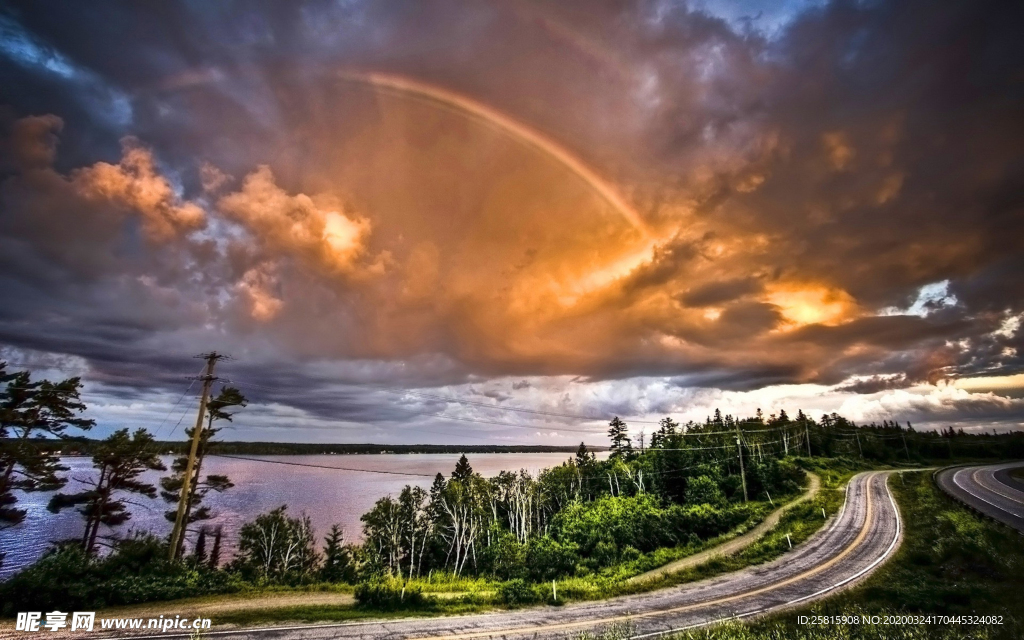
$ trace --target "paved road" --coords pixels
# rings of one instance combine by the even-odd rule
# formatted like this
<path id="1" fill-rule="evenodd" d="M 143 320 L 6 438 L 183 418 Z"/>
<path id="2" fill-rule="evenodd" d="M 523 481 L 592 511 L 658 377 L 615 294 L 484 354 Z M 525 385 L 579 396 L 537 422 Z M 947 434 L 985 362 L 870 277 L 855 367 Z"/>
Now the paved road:
<path id="1" fill-rule="evenodd" d="M 1009 477 L 1009 470 L 1016 467 L 1024 466 L 1023 461 L 995 465 L 960 467 L 941 470 L 936 475 L 936 482 L 944 491 L 965 504 L 1024 533 L 1024 491 L 1019 483 Z"/>
<path id="2" fill-rule="evenodd" d="M 898 510 L 886 484 L 887 472 L 871 472 L 857 475 L 850 483 L 844 508 L 830 526 L 776 561 L 680 587 L 602 601 L 461 616 L 224 631 L 208 633 L 209 638 L 268 640 L 300 640 L 334 638 L 353 640 L 381 639 L 464 640 L 481 638 L 536 639 L 573 638 L 583 631 L 597 631 L 615 625 L 629 625 L 634 638 L 656 637 L 666 632 L 706 624 L 728 618 L 751 616 L 819 599 L 866 576 L 894 552 L 902 537 Z M 170 634 L 155 637 L 174 637 Z"/>

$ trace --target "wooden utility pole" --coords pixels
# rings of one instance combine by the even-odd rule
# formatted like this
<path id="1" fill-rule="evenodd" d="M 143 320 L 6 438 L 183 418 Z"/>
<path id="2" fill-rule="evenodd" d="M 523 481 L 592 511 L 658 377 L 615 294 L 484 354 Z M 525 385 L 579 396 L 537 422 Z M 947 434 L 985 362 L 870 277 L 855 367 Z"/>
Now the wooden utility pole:
<path id="1" fill-rule="evenodd" d="M 859 438 L 859 432 L 855 431 L 855 435 L 858 446 L 859 453 L 861 458 L 863 458 L 863 452 L 860 439 Z"/>
<path id="2" fill-rule="evenodd" d="M 812 457 L 811 449 L 811 445 L 809 436 L 809 432 L 808 423 L 806 419 L 804 422 L 805 436 L 807 447 L 808 457 Z"/>
<path id="3" fill-rule="evenodd" d="M 202 392 L 196 424 L 194 429 L 188 461 L 182 477 L 182 483 L 176 517 L 170 540 L 169 551 L 169 558 L 172 562 L 177 559 L 179 550 L 182 546 L 182 542 L 187 524 L 185 520 L 189 499 L 192 493 L 191 488 L 197 454 L 201 439 L 204 426 L 204 419 L 212 383 L 216 379 L 213 375 L 215 363 L 226 356 L 214 352 L 197 356 L 206 359 L 206 368 L 204 373 L 200 378 L 203 382 Z"/>
<path id="4" fill-rule="evenodd" d="M 747 484 L 746 486 L 744 465 L 742 453 L 742 447 L 740 434 L 738 424 L 736 425 L 736 441 L 738 449 L 741 474 L 741 479 L 743 490 L 744 502 L 748 502 Z"/>

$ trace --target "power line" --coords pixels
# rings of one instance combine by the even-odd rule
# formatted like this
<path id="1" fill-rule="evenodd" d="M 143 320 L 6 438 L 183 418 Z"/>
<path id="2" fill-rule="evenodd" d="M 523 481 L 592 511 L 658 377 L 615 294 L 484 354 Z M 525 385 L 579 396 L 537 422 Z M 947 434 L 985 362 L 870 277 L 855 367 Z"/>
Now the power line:
<path id="1" fill-rule="evenodd" d="M 291 466 L 306 467 L 335 470 L 404 476 L 434 478 L 437 474 L 423 474 L 404 472 L 364 469 L 311 464 L 307 463 L 290 462 L 277 460 L 271 460 L 232 455 L 208 453 L 207 455 L 210 456 L 248 461 Z"/>

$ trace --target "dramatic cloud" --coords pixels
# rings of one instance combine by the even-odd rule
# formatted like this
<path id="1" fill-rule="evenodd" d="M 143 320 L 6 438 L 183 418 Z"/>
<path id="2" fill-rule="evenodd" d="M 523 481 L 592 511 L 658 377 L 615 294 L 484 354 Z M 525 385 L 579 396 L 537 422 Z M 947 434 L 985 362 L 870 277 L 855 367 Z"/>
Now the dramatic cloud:
<path id="1" fill-rule="evenodd" d="M 301 2 L 269 8 L 74 6 L 16 2 L 0 12 L 0 81 L 6 89 L 0 114 L 0 339 L 11 360 L 83 372 L 106 416 L 130 405 L 158 423 L 201 350 L 218 349 L 237 357 L 225 366 L 261 400 L 244 439 L 287 420 L 309 430 L 269 437 L 355 437 L 407 442 L 434 425 L 467 437 L 528 441 L 538 433 L 569 442 L 615 412 L 642 422 L 664 412 L 699 419 L 717 404 L 736 414 L 770 409 L 843 410 L 856 420 L 897 419 L 932 425 L 1020 426 L 1019 379 L 1024 367 L 1024 162 L 1023 8 L 994 2 L 562 2 Z M 401 394 L 428 386 L 465 404 Z M 562 415 L 503 412 L 483 405 L 524 407 Z M 353 436 L 345 426 L 359 423 L 377 430 Z"/>

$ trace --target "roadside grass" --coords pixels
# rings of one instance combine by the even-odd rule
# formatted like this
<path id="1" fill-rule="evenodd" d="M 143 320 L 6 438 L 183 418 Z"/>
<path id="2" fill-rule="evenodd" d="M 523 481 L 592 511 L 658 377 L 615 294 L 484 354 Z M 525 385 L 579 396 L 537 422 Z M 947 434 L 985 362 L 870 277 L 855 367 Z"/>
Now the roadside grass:
<path id="1" fill-rule="evenodd" d="M 1010 476 L 1019 481 L 1024 482 L 1024 466 L 1014 468 L 1009 471 Z"/>
<path id="2" fill-rule="evenodd" d="M 874 624 L 851 626 L 831 624 L 797 627 L 778 622 L 767 622 L 751 624 L 729 623 L 687 632 L 680 635 L 664 636 L 665 640 L 997 640 L 988 629 L 956 628 L 940 628 L 916 626 L 897 626 Z M 635 634 L 629 625 L 621 625 L 596 634 L 586 632 L 576 635 L 573 640 L 627 640 Z"/>
<path id="3" fill-rule="evenodd" d="M 782 614 L 748 624 L 734 623 L 675 635 L 674 640 L 863 640 L 880 638 L 895 640 L 1018 640 L 1024 637 L 1024 539 L 1012 529 L 978 516 L 946 496 L 933 484 L 931 472 L 895 474 L 888 481 L 900 510 L 904 526 L 904 541 L 895 556 L 859 585 L 811 607 Z M 798 616 L 882 616 L 909 615 L 1002 616 L 1001 625 L 953 625 L 944 623 L 912 625 L 856 624 L 800 625 Z"/>
<path id="4" fill-rule="evenodd" d="M 230 625 L 244 627 L 290 621 L 312 623 L 340 622 L 402 618 L 429 617 L 475 613 L 484 611 L 493 607 L 477 602 L 455 599 L 451 600 L 429 600 L 423 604 L 412 607 L 392 610 L 384 610 L 354 605 L 324 605 L 280 607 L 234 611 L 218 615 L 214 621 L 218 625 Z"/>

